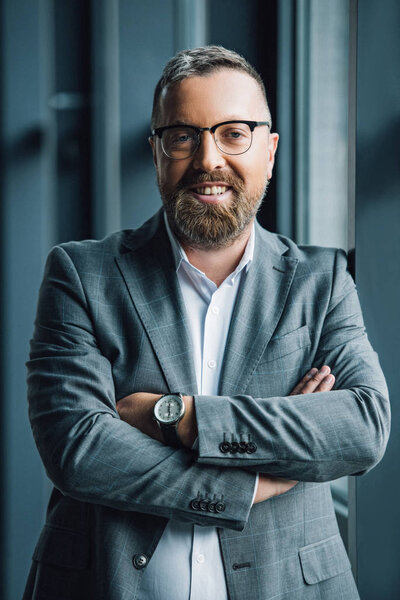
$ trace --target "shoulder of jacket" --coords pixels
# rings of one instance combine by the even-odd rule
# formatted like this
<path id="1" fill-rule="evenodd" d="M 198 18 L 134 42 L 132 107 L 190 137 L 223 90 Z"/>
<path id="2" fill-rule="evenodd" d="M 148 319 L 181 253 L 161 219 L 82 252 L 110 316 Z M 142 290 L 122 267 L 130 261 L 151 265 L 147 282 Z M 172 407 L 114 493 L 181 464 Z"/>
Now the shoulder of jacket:
<path id="1" fill-rule="evenodd" d="M 295 241 L 288 237 L 277 233 L 273 233 L 261 227 L 260 232 L 263 239 L 271 249 L 278 252 L 285 257 L 297 260 L 298 264 L 297 270 L 301 272 L 303 270 L 325 272 L 334 270 L 338 268 L 347 269 L 347 254 L 343 249 L 306 244 L 297 244 Z"/>
<path id="2" fill-rule="evenodd" d="M 147 221 L 139 229 L 126 229 L 115 232 L 101 239 L 89 239 L 77 241 L 70 241 L 59 244 L 52 248 L 51 253 L 59 251 L 63 251 L 72 259 L 77 259 L 91 255 L 116 257 L 142 245 L 156 234 L 157 230 L 160 225 L 160 215 L 157 213 Z"/>

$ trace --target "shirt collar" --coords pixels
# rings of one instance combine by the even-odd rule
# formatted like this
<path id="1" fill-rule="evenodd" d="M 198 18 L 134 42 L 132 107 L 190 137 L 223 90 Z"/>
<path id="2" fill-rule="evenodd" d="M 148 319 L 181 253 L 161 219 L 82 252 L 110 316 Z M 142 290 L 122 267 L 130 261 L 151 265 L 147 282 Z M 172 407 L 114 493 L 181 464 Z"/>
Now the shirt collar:
<path id="1" fill-rule="evenodd" d="M 165 211 L 164 210 L 163 218 L 164 216 L 164 221 L 169 240 L 171 244 L 176 271 L 178 271 L 182 261 L 184 261 L 190 264 L 188 260 L 187 256 L 184 250 L 173 233 L 170 227 Z"/>
<path id="2" fill-rule="evenodd" d="M 176 270 L 177 272 L 181 266 L 182 262 L 200 273 L 204 274 L 191 264 L 183 248 L 171 230 L 165 211 L 164 212 L 164 220 L 167 233 L 171 244 Z M 248 270 L 252 261 L 254 256 L 255 236 L 255 226 L 253 221 L 253 223 L 250 236 L 243 255 L 238 265 L 234 271 L 229 277 L 233 282 L 236 276 L 244 269 Z"/>

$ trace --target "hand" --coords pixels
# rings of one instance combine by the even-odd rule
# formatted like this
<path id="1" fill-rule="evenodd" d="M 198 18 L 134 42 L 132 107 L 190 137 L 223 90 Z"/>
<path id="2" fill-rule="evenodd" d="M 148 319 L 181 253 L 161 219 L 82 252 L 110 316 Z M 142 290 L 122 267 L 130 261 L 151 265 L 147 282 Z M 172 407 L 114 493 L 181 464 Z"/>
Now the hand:
<path id="1" fill-rule="evenodd" d="M 282 478 L 276 477 L 272 477 L 262 473 L 260 473 L 259 476 L 258 485 L 256 493 L 253 504 L 259 503 L 269 499 L 272 497 L 277 496 L 283 494 L 295 486 L 298 482 L 294 480 L 289 480 Z"/>
<path id="2" fill-rule="evenodd" d="M 331 391 L 335 382 L 335 378 L 331 371 L 329 366 L 325 365 L 318 370 L 317 368 L 312 368 L 301 380 L 295 387 L 290 394 L 291 395 Z"/>
<path id="3" fill-rule="evenodd" d="M 152 438 L 165 443 L 161 431 L 153 417 L 153 411 L 155 403 L 162 395 L 143 392 L 138 392 L 120 399 L 117 403 L 117 410 L 121 419 L 132 426 L 140 430 L 147 435 Z M 194 400 L 192 396 L 184 396 L 183 400 L 185 404 L 185 414 L 178 425 L 178 434 L 184 446 L 191 448 L 197 436 L 197 426 L 194 407 Z"/>

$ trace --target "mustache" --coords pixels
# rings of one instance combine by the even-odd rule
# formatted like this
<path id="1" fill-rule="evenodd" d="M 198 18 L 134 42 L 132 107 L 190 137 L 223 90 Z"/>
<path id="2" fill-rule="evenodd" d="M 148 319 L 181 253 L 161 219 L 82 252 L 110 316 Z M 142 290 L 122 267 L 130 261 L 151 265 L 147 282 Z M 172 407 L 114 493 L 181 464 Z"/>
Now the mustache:
<path id="1" fill-rule="evenodd" d="M 235 175 L 228 173 L 214 171 L 209 173 L 202 173 L 185 175 L 178 184 L 177 189 L 184 190 L 189 187 L 195 186 L 197 184 L 212 182 L 222 182 L 227 184 L 227 186 L 231 187 L 238 191 L 242 190 L 244 186 L 244 183 L 242 179 Z"/>

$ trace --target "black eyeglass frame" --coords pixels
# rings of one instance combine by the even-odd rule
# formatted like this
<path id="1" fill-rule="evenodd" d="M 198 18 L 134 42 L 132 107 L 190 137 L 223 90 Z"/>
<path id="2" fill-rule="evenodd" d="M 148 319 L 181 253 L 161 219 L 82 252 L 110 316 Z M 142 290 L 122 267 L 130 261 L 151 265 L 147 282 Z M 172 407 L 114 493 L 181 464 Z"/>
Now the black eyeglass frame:
<path id="1" fill-rule="evenodd" d="M 225 154 L 235 156 L 246 153 L 250 148 L 252 144 L 252 138 L 249 146 L 245 151 L 238 153 L 230 153 L 226 152 L 219 147 L 215 139 L 215 132 L 218 127 L 229 124 L 240 123 L 246 124 L 249 128 L 252 135 L 255 128 L 259 126 L 266 126 L 270 127 L 270 122 L 266 121 L 252 121 L 242 120 L 232 120 L 226 121 L 216 124 L 211 127 L 205 127 L 201 128 L 193 125 L 179 124 L 160 127 L 151 131 L 151 137 L 156 136 L 160 138 L 163 151 L 165 155 L 173 160 L 184 160 L 194 155 L 200 144 L 200 134 L 204 131 L 210 131 L 213 135 L 215 143 L 219 151 Z M 195 148 L 191 154 L 187 157 L 181 158 L 175 158 L 168 155 L 165 150 L 162 143 L 162 135 L 164 131 L 175 128 L 179 128 L 180 127 L 185 127 L 194 130 L 197 136 L 197 143 Z"/>

